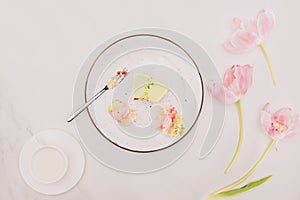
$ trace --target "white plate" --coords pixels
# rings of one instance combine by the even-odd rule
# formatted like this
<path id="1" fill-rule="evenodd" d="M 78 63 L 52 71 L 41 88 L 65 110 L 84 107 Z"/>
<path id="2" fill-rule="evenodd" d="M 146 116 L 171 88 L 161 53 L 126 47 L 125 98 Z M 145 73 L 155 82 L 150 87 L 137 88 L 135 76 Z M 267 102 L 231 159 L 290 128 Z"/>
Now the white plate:
<path id="1" fill-rule="evenodd" d="M 79 181 L 83 174 L 85 166 L 85 160 L 84 153 L 78 141 L 68 134 L 63 131 L 55 129 L 51 129 L 42 131 L 35 135 L 26 143 L 24 145 L 20 154 L 19 163 L 19 168 L 24 181 L 33 189 L 43 194 L 51 195 L 55 195 L 63 193 L 74 187 Z"/>
<path id="2" fill-rule="evenodd" d="M 179 81 L 181 86 L 185 84 L 189 86 L 183 90 L 189 94 L 194 107 L 194 112 L 190 110 L 185 116 L 188 120 L 186 133 L 182 137 L 178 138 L 174 141 L 164 143 L 160 146 L 152 146 L 158 144 L 162 140 L 158 140 L 150 145 L 139 145 L 135 142 L 130 143 L 129 140 L 119 140 L 114 133 L 119 133 L 115 131 L 108 132 L 103 129 L 103 124 L 101 124 L 101 114 L 104 120 L 108 121 L 110 116 L 107 113 L 107 105 L 117 93 L 118 88 L 114 91 L 106 91 L 113 94 L 103 94 L 87 111 L 85 111 L 75 119 L 76 125 L 81 139 L 90 154 L 100 162 L 116 170 L 133 173 L 143 173 L 157 170 L 167 166 L 179 158 L 191 144 L 196 134 L 196 125 L 203 103 L 203 89 L 204 85 L 202 81 L 200 72 L 204 71 L 207 76 L 215 80 L 219 78 L 214 65 L 204 50 L 198 45 L 187 37 L 172 31 L 157 29 L 141 29 L 128 32 L 118 35 L 99 46 L 87 59 L 83 65 L 76 82 L 73 99 L 73 106 L 75 110 L 82 105 L 102 87 L 105 82 L 116 70 L 115 65 L 120 64 L 134 70 L 144 66 L 150 66 L 151 62 L 154 67 L 160 66 L 172 68 L 173 72 L 178 74 L 173 81 L 178 81 L 180 76 L 185 81 Z M 139 42 L 119 43 L 119 41 L 127 41 L 127 38 L 134 38 L 136 37 L 144 37 L 159 38 L 159 41 L 153 40 L 140 40 Z M 163 52 L 172 54 L 187 64 L 184 65 L 178 65 L 163 55 Z M 142 51 L 143 57 L 133 55 Z M 117 126 L 110 121 L 108 127 Z M 222 122 L 214 121 L 212 126 Z M 124 138 L 127 135 L 122 130 Z M 116 44 L 116 48 L 110 48 Z M 137 138 L 131 137 L 131 141 Z M 183 71 L 182 67 L 188 68 Z M 150 48 L 153 43 L 154 48 Z M 154 51 L 154 54 L 148 51 Z"/>
<path id="3" fill-rule="evenodd" d="M 108 91 L 88 108 L 91 119 L 99 132 L 101 134 L 114 145 L 129 151 L 143 153 L 153 152 L 167 148 L 175 144 L 188 134 L 191 129 L 195 124 L 200 114 L 202 107 L 204 94 L 203 89 L 203 81 L 199 70 L 196 63 L 184 49 L 174 41 L 160 35 L 147 33 L 149 34 L 141 34 L 129 35 L 113 42 L 98 55 L 94 62 L 90 67 L 89 73 L 86 79 L 85 90 L 87 99 L 102 89 L 110 78 L 113 75 L 119 70 L 126 67 L 129 73 L 123 82 L 114 89 Z M 133 101 L 134 86 L 133 88 L 134 77 L 140 75 L 144 75 L 162 83 L 170 90 L 162 100 L 154 105 L 139 103 L 139 108 L 136 121 L 128 126 L 119 125 L 108 113 L 108 108 L 113 100 L 120 100 L 130 106 L 135 106 L 137 101 Z M 174 107 L 182 117 L 184 125 L 183 135 L 172 137 L 160 132 L 159 128 L 155 123 L 156 119 L 159 114 L 159 107 Z M 146 112 L 139 112 L 144 109 Z M 142 124 L 137 121 L 143 121 Z"/>

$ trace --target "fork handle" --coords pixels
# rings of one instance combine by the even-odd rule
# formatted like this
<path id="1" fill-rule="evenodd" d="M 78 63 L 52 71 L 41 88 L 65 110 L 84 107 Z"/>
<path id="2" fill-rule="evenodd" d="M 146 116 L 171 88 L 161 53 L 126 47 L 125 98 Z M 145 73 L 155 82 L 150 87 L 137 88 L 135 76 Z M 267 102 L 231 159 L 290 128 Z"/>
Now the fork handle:
<path id="1" fill-rule="evenodd" d="M 75 118 L 82 112 L 91 104 L 98 98 L 106 91 L 109 89 L 107 85 L 104 88 L 97 93 L 83 105 L 72 114 L 71 114 L 67 120 L 67 122 L 70 122 Z"/>

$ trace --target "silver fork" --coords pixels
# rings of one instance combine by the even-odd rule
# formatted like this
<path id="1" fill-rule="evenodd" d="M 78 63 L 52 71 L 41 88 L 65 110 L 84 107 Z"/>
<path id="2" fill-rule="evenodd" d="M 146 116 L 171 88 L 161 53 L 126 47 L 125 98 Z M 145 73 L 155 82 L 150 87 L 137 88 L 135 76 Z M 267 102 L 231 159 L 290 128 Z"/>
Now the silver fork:
<path id="1" fill-rule="evenodd" d="M 71 122 L 74 119 L 82 112 L 91 104 L 97 99 L 105 92 L 108 90 L 112 89 L 122 82 L 124 79 L 126 75 L 124 74 L 120 74 L 113 77 L 116 79 L 114 79 L 116 83 L 115 85 L 111 85 L 107 84 L 103 89 L 98 92 L 83 105 L 72 114 L 71 114 L 67 120 L 67 122 Z"/>

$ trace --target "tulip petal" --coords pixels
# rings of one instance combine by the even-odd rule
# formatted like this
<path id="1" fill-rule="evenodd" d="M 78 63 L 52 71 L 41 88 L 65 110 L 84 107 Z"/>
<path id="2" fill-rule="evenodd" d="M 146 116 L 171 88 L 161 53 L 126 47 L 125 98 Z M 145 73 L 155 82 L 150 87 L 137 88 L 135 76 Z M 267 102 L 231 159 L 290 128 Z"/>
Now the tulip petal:
<path id="1" fill-rule="evenodd" d="M 244 29 L 243 28 L 242 20 L 238 18 L 233 18 L 232 20 L 233 30 L 235 31 Z"/>
<path id="2" fill-rule="evenodd" d="M 270 33 L 274 26 L 275 22 L 275 17 L 274 13 L 270 10 L 263 9 L 259 11 L 257 17 L 257 23 L 258 33 L 261 38 L 263 38 L 270 34 Z"/>
<path id="3" fill-rule="evenodd" d="M 286 134 L 285 138 L 289 138 L 293 136 L 299 131 L 300 127 L 300 122 L 299 115 L 297 114 L 293 116 L 291 123 L 286 133 Z"/>
<path id="4" fill-rule="evenodd" d="M 223 45 L 225 49 L 232 52 L 237 53 L 243 52 L 258 45 L 260 42 L 260 40 L 255 33 L 253 33 L 245 31 L 236 31 L 232 36 L 232 38 Z"/>
<path id="5" fill-rule="evenodd" d="M 235 73 L 236 67 L 238 65 L 233 65 L 233 66 L 226 70 L 224 74 L 223 81 L 223 83 L 224 87 L 228 88 L 236 79 Z"/>
<path id="6" fill-rule="evenodd" d="M 292 112 L 291 108 L 282 108 L 280 109 L 274 113 L 272 117 L 272 121 L 274 121 L 280 123 L 280 124 L 288 126 L 292 120 Z"/>
<path id="7" fill-rule="evenodd" d="M 271 130 L 271 122 L 272 124 L 271 118 L 271 114 L 269 109 L 269 105 L 271 104 L 268 103 L 267 102 L 261 111 L 260 114 L 260 119 L 261 125 L 265 132 L 272 137 L 274 136 L 274 132 L 272 131 Z"/>
<path id="8" fill-rule="evenodd" d="M 230 90 L 237 96 L 242 95 L 240 94 L 245 94 L 250 86 L 252 85 L 252 81 L 253 67 L 248 64 L 247 64 L 243 66 L 237 65 L 233 65 L 231 68 L 227 69 L 224 75 L 223 83 L 224 87 L 229 89 Z"/>
<path id="9" fill-rule="evenodd" d="M 248 32 L 249 33 L 255 34 L 258 38 L 259 34 L 258 33 L 257 20 L 252 18 L 247 18 L 243 20 L 243 22 L 244 30 Z"/>
<path id="10" fill-rule="evenodd" d="M 236 73 L 238 69 L 239 67 L 240 69 L 240 65 L 233 65 L 233 66 L 226 70 L 226 72 L 224 74 L 223 83 L 224 87 L 233 92 L 236 96 L 240 96 L 241 94 L 239 83 L 239 75 Z"/>
<path id="11" fill-rule="evenodd" d="M 214 97 L 220 101 L 225 103 L 230 104 L 234 103 L 238 101 L 240 97 L 240 95 L 238 95 L 238 96 L 228 89 L 213 81 L 209 81 L 208 84 L 208 88 L 213 97 Z"/>
<path id="12" fill-rule="evenodd" d="M 239 79 L 239 86 L 241 94 L 243 94 L 243 95 L 247 92 L 248 88 L 252 85 L 253 73 L 253 67 L 251 65 L 247 64 L 238 68 L 237 68 L 236 72 L 237 76 Z"/>
<path id="13" fill-rule="evenodd" d="M 231 42 L 231 40 L 227 41 L 223 44 L 224 49 L 230 52 L 235 53 L 240 53 L 244 51 L 244 50 L 237 49 Z"/>

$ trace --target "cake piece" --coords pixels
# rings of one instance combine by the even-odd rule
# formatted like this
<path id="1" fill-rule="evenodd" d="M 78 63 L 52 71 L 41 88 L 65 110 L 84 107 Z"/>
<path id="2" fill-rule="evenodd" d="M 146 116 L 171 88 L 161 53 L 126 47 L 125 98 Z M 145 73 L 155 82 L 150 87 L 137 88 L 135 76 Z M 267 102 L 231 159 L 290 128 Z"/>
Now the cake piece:
<path id="1" fill-rule="evenodd" d="M 184 126 L 182 119 L 182 116 L 176 111 L 175 107 L 166 107 L 168 108 L 164 108 L 162 113 L 160 117 L 159 115 L 160 121 L 159 119 L 160 123 L 159 129 L 160 127 L 161 132 L 167 135 L 172 136 L 182 135 L 183 134 Z"/>
<path id="2" fill-rule="evenodd" d="M 146 100 L 155 103 L 159 102 L 168 92 L 169 90 L 166 85 L 162 83 L 162 82 L 151 77 L 143 74 L 137 74 L 134 76 L 133 85 L 133 99 L 136 100 Z"/>
<path id="3" fill-rule="evenodd" d="M 121 125 L 126 126 L 133 122 L 136 118 L 137 117 L 135 111 L 131 109 L 130 109 L 128 105 L 119 100 L 114 100 L 110 106 L 108 107 L 108 111 L 109 113 L 112 117 L 115 120 Z"/>

